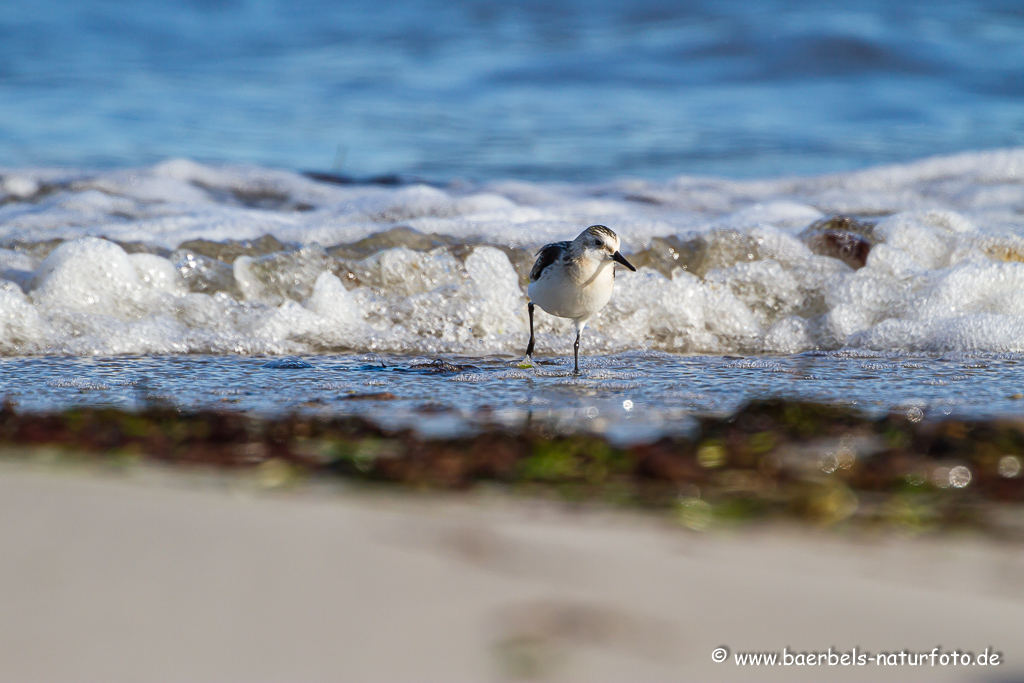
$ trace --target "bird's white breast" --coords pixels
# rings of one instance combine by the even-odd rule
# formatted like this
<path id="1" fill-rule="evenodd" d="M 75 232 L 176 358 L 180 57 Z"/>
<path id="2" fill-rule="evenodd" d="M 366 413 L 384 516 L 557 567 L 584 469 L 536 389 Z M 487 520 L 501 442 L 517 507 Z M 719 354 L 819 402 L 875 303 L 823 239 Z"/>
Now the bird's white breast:
<path id="1" fill-rule="evenodd" d="M 528 292 L 531 300 L 549 314 L 581 322 L 589 319 L 608 303 L 612 294 L 614 282 L 614 265 L 609 261 L 596 261 L 589 259 L 584 259 L 579 262 L 567 264 L 560 262 L 553 264 L 545 269 L 541 277 L 529 285 Z"/>

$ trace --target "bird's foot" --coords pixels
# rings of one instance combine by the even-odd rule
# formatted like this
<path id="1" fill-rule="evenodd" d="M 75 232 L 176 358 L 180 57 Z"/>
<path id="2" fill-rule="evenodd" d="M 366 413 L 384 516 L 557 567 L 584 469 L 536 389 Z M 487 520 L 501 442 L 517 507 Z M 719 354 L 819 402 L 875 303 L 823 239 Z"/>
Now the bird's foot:
<path id="1" fill-rule="evenodd" d="M 532 356 L 526 355 L 516 366 L 517 368 L 522 369 L 526 369 L 534 367 Z"/>

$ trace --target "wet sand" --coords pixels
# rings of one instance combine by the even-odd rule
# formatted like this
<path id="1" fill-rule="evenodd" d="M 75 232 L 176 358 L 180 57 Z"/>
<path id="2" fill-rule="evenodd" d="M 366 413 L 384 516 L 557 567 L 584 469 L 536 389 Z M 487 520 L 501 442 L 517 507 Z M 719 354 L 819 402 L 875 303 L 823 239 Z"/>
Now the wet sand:
<path id="1" fill-rule="evenodd" d="M 458 496 L 373 492 L 344 484 L 310 485 L 290 491 L 259 492 L 252 477 L 211 473 L 198 475 L 141 465 L 116 473 L 92 466 L 58 467 L 7 463 L 0 467 L 0 656 L 4 681 L 98 681 L 559 680 L 1012 680 L 1024 672 L 1018 632 L 1024 620 L 1024 547 L 971 533 L 912 537 L 891 532 L 853 535 L 788 525 L 752 525 L 702 535 L 671 524 L 662 516 L 517 499 L 484 490 Z M 752 669 L 712 662 L 711 651 L 722 644 L 731 650 L 864 651 L 998 650 L 1006 662 L 998 667 L 781 667 Z"/>

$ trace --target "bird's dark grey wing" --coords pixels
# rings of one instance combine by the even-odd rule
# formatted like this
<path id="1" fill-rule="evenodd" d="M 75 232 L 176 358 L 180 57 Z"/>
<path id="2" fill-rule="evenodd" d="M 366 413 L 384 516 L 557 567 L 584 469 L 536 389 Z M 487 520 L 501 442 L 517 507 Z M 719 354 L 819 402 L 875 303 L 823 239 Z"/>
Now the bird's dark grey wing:
<path id="1" fill-rule="evenodd" d="M 530 273 L 530 281 L 535 282 L 542 276 L 543 272 L 546 268 L 560 259 L 567 251 L 572 242 L 564 241 L 546 245 L 538 251 L 538 257 Z"/>

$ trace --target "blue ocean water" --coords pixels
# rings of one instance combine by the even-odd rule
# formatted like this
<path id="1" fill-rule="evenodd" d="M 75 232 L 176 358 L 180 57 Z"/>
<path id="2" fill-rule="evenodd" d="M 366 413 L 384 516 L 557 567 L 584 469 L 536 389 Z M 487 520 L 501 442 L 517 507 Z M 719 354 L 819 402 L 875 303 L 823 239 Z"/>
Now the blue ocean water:
<path id="1" fill-rule="evenodd" d="M 545 0 L 401 0 L 385 3 L 319 0 L 116 1 L 112 0 L 5 0 L 0 17 L 0 166 L 115 167 L 150 164 L 173 156 L 301 169 L 333 170 L 359 177 L 390 173 L 435 180 L 513 178 L 536 180 L 601 180 L 625 175 L 656 178 L 695 173 L 742 177 L 833 172 L 930 155 L 1024 144 L 1024 5 L 1006 0 L 950 3 L 816 0 L 808 3 L 782 0 L 661 2 Z"/>

